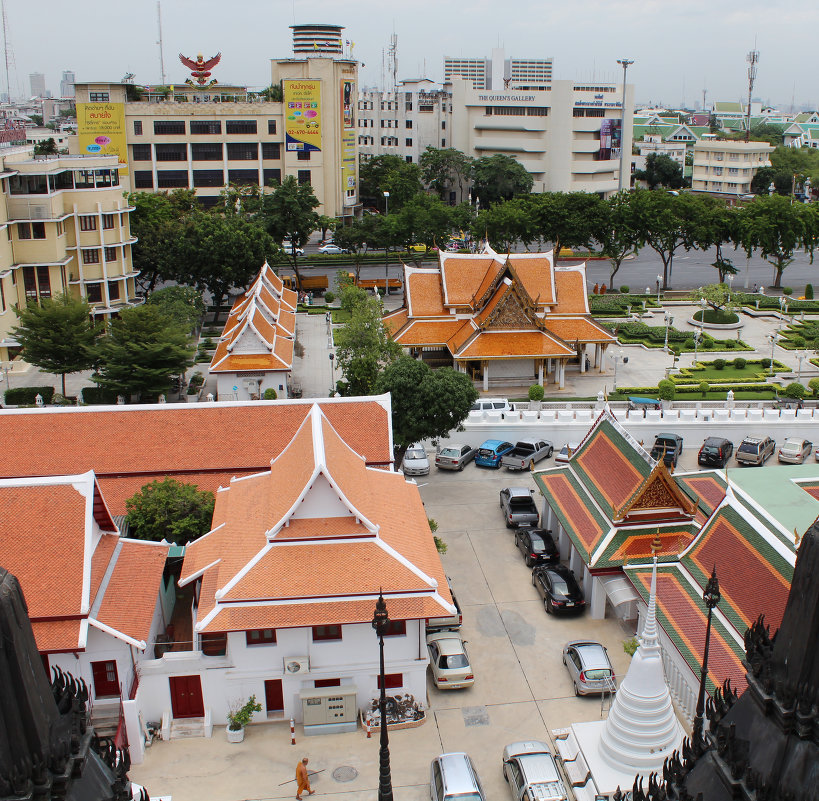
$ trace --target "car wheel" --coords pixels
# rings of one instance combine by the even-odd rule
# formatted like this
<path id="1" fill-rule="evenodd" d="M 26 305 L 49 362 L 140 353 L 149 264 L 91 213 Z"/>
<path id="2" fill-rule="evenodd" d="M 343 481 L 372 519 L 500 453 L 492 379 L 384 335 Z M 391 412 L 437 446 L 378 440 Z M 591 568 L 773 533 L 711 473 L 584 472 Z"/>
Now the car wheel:
<path id="1" fill-rule="evenodd" d="M 545 604 L 545 609 L 548 615 L 549 614 L 553 614 L 553 610 L 551 601 L 550 599 L 546 599 Z"/>
<path id="2" fill-rule="evenodd" d="M 551 448 L 548 450 L 547 457 L 548 458 L 552 457 L 553 453 L 553 448 Z"/>
<path id="3" fill-rule="evenodd" d="M 536 582 L 534 573 L 532 573 L 532 585 L 535 586 L 536 586 Z"/>
<path id="4" fill-rule="evenodd" d="M 458 467 L 458 472 L 463 471 L 465 465 L 464 463 L 460 463 Z"/>
<path id="5" fill-rule="evenodd" d="M 533 561 L 528 557 L 525 558 L 525 563 L 527 567 L 532 567 L 533 565 Z"/>
<path id="6" fill-rule="evenodd" d="M 576 684 L 574 684 L 574 691 L 575 697 L 579 697 L 580 695 L 580 693 Z"/>

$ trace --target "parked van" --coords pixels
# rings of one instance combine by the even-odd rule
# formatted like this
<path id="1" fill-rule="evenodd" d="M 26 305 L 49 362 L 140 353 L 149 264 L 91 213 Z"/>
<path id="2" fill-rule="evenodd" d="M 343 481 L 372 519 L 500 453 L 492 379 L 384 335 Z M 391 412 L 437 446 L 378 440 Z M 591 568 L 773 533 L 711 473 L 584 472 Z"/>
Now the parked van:
<path id="1" fill-rule="evenodd" d="M 499 411 L 503 414 L 514 411 L 514 406 L 509 403 L 508 399 L 502 398 L 480 398 L 471 406 L 471 411 Z"/>
<path id="2" fill-rule="evenodd" d="M 449 753 L 438 756 L 432 761 L 430 771 L 430 801 L 455 801 L 460 797 L 467 798 L 471 801 L 486 801 L 486 796 L 474 765 L 470 757 L 465 753 Z"/>

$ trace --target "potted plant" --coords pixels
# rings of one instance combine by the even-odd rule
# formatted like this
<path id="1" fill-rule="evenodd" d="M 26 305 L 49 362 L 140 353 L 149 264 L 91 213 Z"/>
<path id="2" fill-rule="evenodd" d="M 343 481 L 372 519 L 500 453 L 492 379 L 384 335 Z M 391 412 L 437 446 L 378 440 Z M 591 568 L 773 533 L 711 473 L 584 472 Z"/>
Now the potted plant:
<path id="1" fill-rule="evenodd" d="M 197 371 L 191 376 L 187 392 L 187 398 L 188 402 L 195 402 L 199 400 L 199 394 L 204 383 L 204 377 L 202 373 Z"/>
<path id="2" fill-rule="evenodd" d="M 226 731 L 228 742 L 237 743 L 243 741 L 244 737 L 244 729 L 250 722 L 254 713 L 261 711 L 261 704 L 257 702 L 255 694 L 249 697 L 245 703 L 238 701 L 234 701 L 231 705 L 227 716 L 228 724 Z"/>

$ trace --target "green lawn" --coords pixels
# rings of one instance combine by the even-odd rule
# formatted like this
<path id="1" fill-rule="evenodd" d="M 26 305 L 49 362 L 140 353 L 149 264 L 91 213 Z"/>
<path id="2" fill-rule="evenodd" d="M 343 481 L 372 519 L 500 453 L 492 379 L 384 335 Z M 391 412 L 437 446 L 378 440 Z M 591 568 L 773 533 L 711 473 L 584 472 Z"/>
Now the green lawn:
<path id="1" fill-rule="evenodd" d="M 697 369 L 691 368 L 683 368 L 678 375 L 672 377 L 676 383 L 684 383 L 719 380 L 740 383 L 747 381 L 758 380 L 761 374 L 765 376 L 770 374 L 770 368 L 763 368 L 758 360 L 753 362 L 749 361 L 744 368 L 738 369 L 729 361 L 721 371 L 714 368 L 712 364 L 700 363 Z M 775 360 L 774 365 L 774 372 L 790 371 L 785 365 Z"/>

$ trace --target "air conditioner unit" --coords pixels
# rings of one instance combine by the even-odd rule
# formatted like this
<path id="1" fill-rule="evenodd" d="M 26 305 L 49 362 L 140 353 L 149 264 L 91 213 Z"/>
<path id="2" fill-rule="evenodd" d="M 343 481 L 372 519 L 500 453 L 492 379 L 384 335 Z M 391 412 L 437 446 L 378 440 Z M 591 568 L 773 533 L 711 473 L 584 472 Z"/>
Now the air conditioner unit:
<path id="1" fill-rule="evenodd" d="M 33 219 L 49 219 L 50 215 L 50 209 L 48 206 L 32 205 L 29 207 L 32 220 Z"/>
<path id="2" fill-rule="evenodd" d="M 287 657 L 283 659 L 284 673 L 287 675 L 296 675 L 309 673 L 309 657 L 306 656 L 302 657 Z"/>

